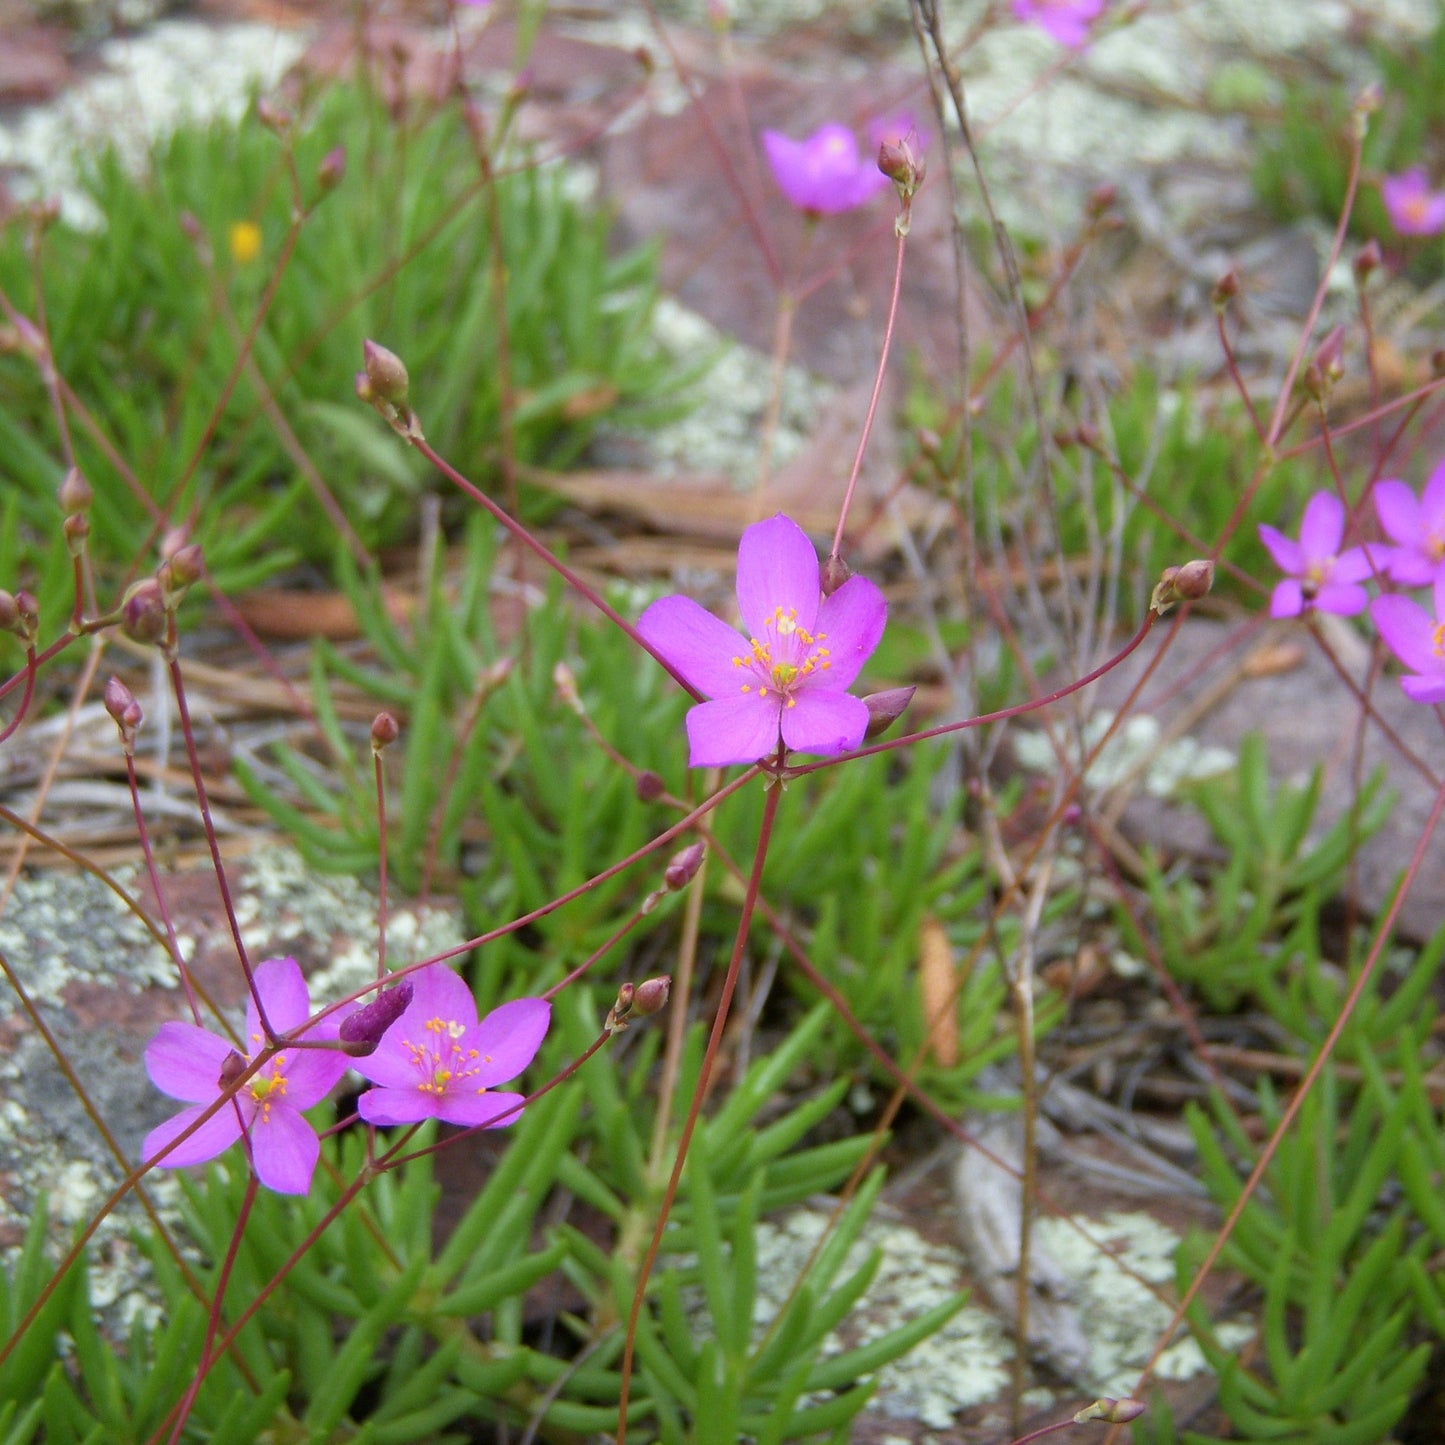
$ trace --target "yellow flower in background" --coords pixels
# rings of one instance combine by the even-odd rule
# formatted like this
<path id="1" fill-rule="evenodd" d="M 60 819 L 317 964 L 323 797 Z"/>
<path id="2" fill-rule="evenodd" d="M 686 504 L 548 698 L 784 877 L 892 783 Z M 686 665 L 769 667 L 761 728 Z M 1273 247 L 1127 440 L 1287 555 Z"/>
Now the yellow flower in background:
<path id="1" fill-rule="evenodd" d="M 262 233 L 260 227 L 252 221 L 237 221 L 229 228 L 229 242 L 232 258 L 239 265 L 247 265 L 259 256 L 262 246 Z"/>

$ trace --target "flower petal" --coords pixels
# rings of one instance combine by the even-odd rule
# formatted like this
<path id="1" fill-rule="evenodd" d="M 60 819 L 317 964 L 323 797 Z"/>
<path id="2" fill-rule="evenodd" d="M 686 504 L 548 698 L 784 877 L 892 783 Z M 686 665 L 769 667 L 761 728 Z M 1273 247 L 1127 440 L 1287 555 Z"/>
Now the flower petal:
<path id="1" fill-rule="evenodd" d="M 746 642 L 737 631 L 713 615 L 688 596 L 674 595 L 660 599 L 649 606 L 638 620 L 637 629 L 644 638 L 698 693 L 710 698 L 736 693 L 740 685 L 740 675 L 732 660 L 746 651 Z"/>
<path id="2" fill-rule="evenodd" d="M 309 1190 L 320 1147 L 316 1133 L 297 1110 L 285 1104 L 273 1104 L 264 1123 L 258 1115 L 250 1130 L 252 1156 L 257 1176 L 262 1184 L 275 1192 L 289 1194 L 305 1194 Z"/>
<path id="3" fill-rule="evenodd" d="M 1395 479 L 1386 479 L 1375 483 L 1372 492 L 1373 504 L 1382 529 L 1395 542 L 1409 548 L 1418 543 L 1421 529 L 1420 504 L 1411 488 L 1403 482 Z"/>
<path id="4" fill-rule="evenodd" d="M 797 627 L 814 632 L 821 596 L 819 559 L 812 543 L 796 522 L 781 513 L 747 528 L 740 539 L 736 585 L 739 611 L 750 637 L 763 638 L 768 622 L 777 609 L 796 612 Z"/>
<path id="5" fill-rule="evenodd" d="M 401 1017 L 426 1021 L 437 1017 L 460 1025 L 466 1029 L 474 1028 L 477 1021 L 477 1008 L 475 998 L 470 987 L 457 972 L 443 963 L 436 963 L 410 974 L 414 989 L 412 1002 Z"/>
<path id="6" fill-rule="evenodd" d="M 1270 615 L 1274 618 L 1279 619 L 1300 616 L 1304 609 L 1303 592 L 1298 581 L 1291 577 L 1283 580 L 1276 585 L 1271 598 Z"/>
<path id="7" fill-rule="evenodd" d="M 161 1162 L 161 1167 L 179 1167 L 205 1162 L 220 1154 L 240 1137 L 241 1126 L 236 1107 L 229 1103 L 220 1109 L 188 1138 L 176 1146 Z M 149 1162 L 169 1143 L 205 1112 L 206 1105 L 198 1105 L 182 1111 L 154 1129 L 147 1136 L 142 1147 L 142 1159 Z"/>
<path id="8" fill-rule="evenodd" d="M 869 720 L 868 708 L 861 700 L 848 694 L 813 687 L 799 693 L 794 697 L 794 705 L 782 711 L 782 732 L 784 741 L 790 750 L 811 754 L 829 756 L 850 750 L 861 742 Z"/>
<path id="9" fill-rule="evenodd" d="M 286 1098 L 291 1105 L 298 1109 L 307 1109 L 327 1096 L 350 1067 L 351 1059 L 338 1050 L 304 1049 L 291 1048 L 283 1051 L 281 1071 L 287 1082 Z"/>
<path id="10" fill-rule="evenodd" d="M 521 1117 L 525 1096 L 519 1093 L 485 1091 L 448 1094 L 441 1102 L 438 1117 L 449 1123 L 466 1127 L 506 1127 L 512 1125 Z"/>
<path id="11" fill-rule="evenodd" d="M 816 686 L 841 691 L 849 687 L 880 640 L 886 623 L 887 605 L 880 589 L 867 578 L 855 575 L 822 602 L 817 622 L 817 631 L 825 640 L 829 653 L 827 670 L 818 675 Z"/>
<path id="12" fill-rule="evenodd" d="M 1311 604 L 1316 610 L 1342 616 L 1352 616 L 1364 612 L 1369 602 L 1369 596 L 1364 587 L 1356 583 L 1341 583 L 1332 581 L 1320 587 Z"/>
<path id="13" fill-rule="evenodd" d="M 293 957 L 263 961 L 254 969 L 255 989 L 264 1005 L 268 1022 L 279 1033 L 290 1032 L 305 1023 L 311 1012 L 308 987 L 299 965 Z M 248 1002 L 246 1014 L 246 1038 L 253 1046 L 248 1050 L 252 1057 L 258 1049 L 253 1045 L 263 1038 L 254 998 Z"/>
<path id="14" fill-rule="evenodd" d="M 1402 689 L 1410 700 L 1424 704 L 1437 704 L 1445 702 L 1445 675 L 1425 677 L 1427 676 L 1405 675 L 1400 680 Z"/>
<path id="15" fill-rule="evenodd" d="M 489 1086 L 516 1078 L 532 1061 L 544 1040 L 550 1023 L 551 1005 L 541 998 L 521 998 L 502 1005 L 488 1014 L 471 1035 L 469 1042 L 483 1056 L 475 1078 L 478 1083 Z"/>
<path id="16" fill-rule="evenodd" d="M 1306 505 L 1300 528 L 1300 548 L 1306 558 L 1312 561 L 1330 557 L 1338 552 L 1343 538 L 1345 521 L 1345 508 L 1339 497 L 1331 492 L 1322 491 L 1314 494 Z"/>
<path id="17" fill-rule="evenodd" d="M 753 695 L 741 695 L 695 705 L 685 716 L 690 749 L 689 764 L 695 767 L 720 767 L 738 763 L 753 763 L 774 753 L 778 748 L 780 702 L 775 698 L 763 699 Z"/>
<path id="18" fill-rule="evenodd" d="M 1258 533 L 1279 569 L 1286 574 L 1295 575 L 1304 571 L 1307 564 L 1299 544 L 1268 524 L 1258 524 Z"/>
<path id="19" fill-rule="evenodd" d="M 1423 490 L 1420 500 L 1420 509 L 1431 531 L 1439 530 L 1445 521 L 1445 460 L 1442 460 L 1432 472 Z"/>
<path id="20" fill-rule="evenodd" d="M 163 1024 L 146 1048 L 144 1057 L 147 1072 L 157 1088 L 171 1097 L 193 1103 L 206 1103 L 216 1098 L 221 1091 L 220 1075 L 226 1060 L 236 1050 L 229 1040 L 193 1024 L 179 1021 L 170 1021 Z"/>
<path id="21" fill-rule="evenodd" d="M 1411 599 L 1398 596 L 1384 596 L 1376 599 L 1369 607 L 1370 617 L 1386 644 L 1412 673 L 1445 675 L 1445 659 L 1436 653 L 1434 642 L 1435 621 L 1425 609 Z"/>
<path id="22" fill-rule="evenodd" d="M 1359 582 L 1373 577 L 1376 570 L 1364 546 L 1355 546 L 1347 549 L 1338 556 L 1329 570 L 1327 582 L 1332 585 Z"/>
<path id="23" fill-rule="evenodd" d="M 416 1088 L 377 1087 L 363 1092 L 357 1100 L 357 1112 L 364 1121 L 377 1126 L 407 1125 L 438 1117 L 438 1101 L 435 1095 L 425 1094 Z"/>

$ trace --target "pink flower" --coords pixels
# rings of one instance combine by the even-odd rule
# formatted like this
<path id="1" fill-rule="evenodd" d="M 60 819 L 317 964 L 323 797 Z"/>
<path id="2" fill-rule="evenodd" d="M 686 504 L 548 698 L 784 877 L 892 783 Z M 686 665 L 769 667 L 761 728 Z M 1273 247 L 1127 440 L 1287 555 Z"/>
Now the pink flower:
<path id="1" fill-rule="evenodd" d="M 654 602 L 639 619 L 638 631 L 692 687 L 711 700 L 690 709 L 686 721 L 692 767 L 756 762 L 784 749 L 829 756 L 857 747 L 869 723 L 868 707 L 846 691 L 881 638 L 888 609 L 880 590 L 865 577 L 852 577 L 827 598 L 821 599 L 818 557 L 802 528 L 782 513 L 746 529 L 740 542 L 736 586 L 738 608 L 748 633 L 747 640 L 687 596 L 673 595 Z"/>
<path id="2" fill-rule="evenodd" d="M 1365 609 L 1368 599 L 1362 582 L 1373 574 L 1365 549 L 1357 546 L 1340 553 L 1346 510 L 1338 497 L 1326 491 L 1314 494 L 1305 508 L 1298 543 L 1263 523 L 1257 531 L 1280 569 L 1288 575 L 1276 585 L 1269 610 L 1274 618 L 1298 616 L 1307 608 L 1351 616 Z"/>
<path id="3" fill-rule="evenodd" d="M 873 158 L 860 155 L 857 139 L 847 127 L 830 122 L 799 142 L 771 129 L 762 131 L 762 144 L 780 189 L 791 204 L 813 216 L 839 213 L 861 205 L 890 183 L 877 168 Z"/>
<path id="4" fill-rule="evenodd" d="M 1445 192 L 1431 190 L 1425 168 L 1416 166 L 1396 175 L 1385 175 L 1379 183 L 1382 198 L 1393 228 L 1402 235 L 1429 236 L 1445 231 Z"/>
<path id="5" fill-rule="evenodd" d="M 1013 0 L 1014 15 L 1020 21 L 1036 25 L 1060 44 L 1075 49 L 1081 48 L 1087 44 L 1091 25 L 1104 10 L 1107 0 Z"/>
<path id="6" fill-rule="evenodd" d="M 213 1159 L 246 1133 L 259 1182 L 278 1193 L 303 1194 L 308 1191 L 319 1153 L 319 1138 L 301 1114 L 329 1094 L 349 1065 L 338 1050 L 303 1048 L 276 1052 L 226 1104 L 164 1158 L 163 1167 L 180 1167 Z M 145 1051 L 146 1068 L 154 1084 L 164 1093 L 193 1105 L 150 1132 L 143 1145 L 143 1158 L 150 1161 L 225 1092 L 223 1079 L 238 1076 L 243 1070 L 239 1052 L 228 1039 L 188 1022 L 164 1023 Z M 282 1034 L 301 1028 L 311 1014 L 308 986 L 295 959 L 266 960 L 255 969 L 255 985 L 272 1027 Z M 265 1042 L 254 1000 L 248 1005 L 245 1024 L 246 1064 L 258 1056 Z M 333 1017 L 304 1031 L 302 1039 L 336 1039 L 340 1022 Z"/>
<path id="7" fill-rule="evenodd" d="M 1376 555 L 1391 579 L 1405 586 L 1428 586 L 1440 573 L 1445 556 L 1445 461 L 1435 467 L 1419 499 L 1407 484 L 1398 480 L 1381 480 L 1373 486 L 1373 499 L 1381 527 L 1396 546 L 1376 549 Z"/>
<path id="8" fill-rule="evenodd" d="M 523 1072 L 539 1050 L 550 1023 L 550 1004 L 539 998 L 519 998 L 492 1011 L 479 1024 L 474 996 L 464 981 L 444 964 L 433 964 L 409 976 L 414 990 L 411 1003 L 388 1029 L 372 1055 L 353 1061 L 357 1072 L 377 1086 L 361 1094 L 357 1106 L 361 1118 L 375 1125 L 413 1124 L 431 1118 L 466 1127 L 513 1123 L 520 1115 L 524 1096 L 493 1089 Z"/>
<path id="9" fill-rule="evenodd" d="M 1380 597 L 1370 604 L 1370 616 L 1383 639 L 1409 671 L 1401 680 L 1402 689 L 1411 700 L 1426 704 L 1445 703 L 1445 572 L 1437 574 L 1434 585 L 1434 617 L 1412 599 L 1393 595 Z"/>

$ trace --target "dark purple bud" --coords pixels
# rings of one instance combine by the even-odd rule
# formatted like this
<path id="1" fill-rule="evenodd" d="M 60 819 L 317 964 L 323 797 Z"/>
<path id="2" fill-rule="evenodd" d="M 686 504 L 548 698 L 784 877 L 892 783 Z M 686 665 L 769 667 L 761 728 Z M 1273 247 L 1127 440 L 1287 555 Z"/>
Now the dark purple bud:
<path id="1" fill-rule="evenodd" d="M 671 976 L 659 976 L 646 980 L 636 988 L 633 1001 L 633 1013 L 638 1016 L 649 1017 L 657 1014 L 665 1007 L 669 999 L 671 980 Z"/>
<path id="2" fill-rule="evenodd" d="M 124 734 L 133 733 L 143 720 L 143 713 L 132 692 L 119 678 L 112 675 L 108 680 L 103 691 L 103 701 L 106 710 Z"/>
<path id="3" fill-rule="evenodd" d="M 78 468 L 72 466 L 68 471 L 58 490 L 58 499 L 63 513 L 68 517 L 88 511 L 93 502 L 93 490 Z"/>
<path id="4" fill-rule="evenodd" d="M 909 705 L 916 691 L 916 687 L 908 686 L 868 695 L 862 699 L 869 712 L 869 722 L 865 731 L 865 739 L 877 738 L 896 722 Z"/>
<path id="5" fill-rule="evenodd" d="M 399 736 L 399 724 L 394 716 L 386 712 L 377 714 L 371 727 L 371 743 L 373 750 L 378 752 L 396 741 Z"/>
<path id="6" fill-rule="evenodd" d="M 364 376 L 373 398 L 378 398 L 398 408 L 407 407 L 409 392 L 409 377 L 405 365 L 397 355 L 379 344 L 368 339 L 363 341 Z"/>
<path id="7" fill-rule="evenodd" d="M 158 642 L 166 633 L 167 623 L 166 607 L 160 583 L 155 578 L 147 578 L 135 583 L 128 590 L 122 602 L 122 629 L 132 640 L 145 644 Z"/>
<path id="8" fill-rule="evenodd" d="M 339 1036 L 344 1052 L 350 1057 L 363 1057 L 372 1054 L 386 1032 L 405 1010 L 412 1000 L 414 989 L 410 980 L 404 980 L 393 987 L 382 991 L 369 1003 L 360 1007 L 345 1018 L 340 1025 Z"/>
<path id="9" fill-rule="evenodd" d="M 909 139 L 905 137 L 897 140 L 885 140 L 880 146 L 877 162 L 879 171 L 892 180 L 902 201 L 909 202 L 920 187 L 926 174 L 926 160 L 916 153 Z"/>
<path id="10" fill-rule="evenodd" d="M 232 1089 L 245 1072 L 247 1065 L 246 1059 L 233 1048 L 227 1055 L 223 1062 L 218 1079 L 218 1085 L 223 1091 Z"/>
<path id="11" fill-rule="evenodd" d="M 665 791 L 665 783 L 661 776 L 650 770 L 643 770 L 637 774 L 635 785 L 638 798 L 645 802 L 651 802 L 661 797 Z"/>
<path id="12" fill-rule="evenodd" d="M 830 596 L 843 586 L 852 574 L 847 564 L 837 554 L 831 554 L 824 562 L 820 570 L 820 587 L 824 596 Z"/>
<path id="13" fill-rule="evenodd" d="M 705 856 L 705 845 L 697 841 L 677 852 L 669 862 L 664 872 L 664 882 L 669 891 L 678 892 L 689 883 L 699 870 Z"/>

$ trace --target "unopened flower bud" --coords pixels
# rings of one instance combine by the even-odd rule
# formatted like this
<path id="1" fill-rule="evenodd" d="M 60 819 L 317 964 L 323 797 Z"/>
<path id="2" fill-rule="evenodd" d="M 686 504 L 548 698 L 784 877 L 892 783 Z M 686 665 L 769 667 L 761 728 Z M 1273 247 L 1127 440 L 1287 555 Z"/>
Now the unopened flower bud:
<path id="1" fill-rule="evenodd" d="M 13 632 L 18 632 L 20 620 L 20 610 L 14 595 L 6 590 L 0 588 L 0 631 Z"/>
<path id="2" fill-rule="evenodd" d="M 1089 218 L 1096 220 L 1112 209 L 1117 199 L 1117 189 L 1114 185 L 1106 183 L 1098 186 L 1088 196 L 1085 209 Z"/>
<path id="3" fill-rule="evenodd" d="M 399 736 L 399 725 L 395 717 L 387 712 L 380 712 L 375 718 L 371 726 L 370 736 L 373 752 L 379 752 L 396 741 Z"/>
<path id="4" fill-rule="evenodd" d="M 1106 1397 L 1097 1400 L 1073 1416 L 1074 1423 L 1082 1424 L 1097 1421 L 1102 1423 L 1117 1424 L 1128 1423 L 1138 1418 L 1145 1412 L 1146 1406 L 1139 1400 L 1128 1398 L 1117 1399 Z"/>
<path id="5" fill-rule="evenodd" d="M 1238 272 L 1231 267 L 1215 284 L 1211 293 L 1211 304 L 1217 312 L 1222 312 L 1239 295 L 1240 285 Z"/>
<path id="6" fill-rule="evenodd" d="M 182 210 L 179 215 L 179 224 L 182 231 L 193 244 L 203 244 L 207 238 L 206 229 L 198 217 L 192 212 L 188 210 Z"/>
<path id="7" fill-rule="evenodd" d="M 156 577 L 168 606 L 174 607 L 183 597 L 188 589 L 204 574 L 204 555 L 200 545 L 192 543 L 182 546 L 166 559 L 157 570 Z"/>
<path id="8" fill-rule="evenodd" d="M 661 797 L 665 791 L 665 782 L 659 774 L 650 770 L 643 770 L 637 774 L 635 784 L 637 796 L 642 802 L 652 802 Z"/>
<path id="9" fill-rule="evenodd" d="M 604 1031 L 610 1035 L 623 1031 L 627 1028 L 627 1021 L 632 1012 L 636 990 L 632 982 L 624 982 L 619 988 L 616 998 L 607 1015 L 603 1025 Z"/>
<path id="10" fill-rule="evenodd" d="M 1371 238 L 1360 250 L 1352 264 L 1357 283 L 1363 283 L 1368 276 L 1382 264 L 1382 252 L 1377 240 Z"/>
<path id="11" fill-rule="evenodd" d="M 282 134 L 291 128 L 294 122 L 294 116 L 290 110 L 266 98 L 260 98 L 256 104 L 256 114 L 259 121 L 269 129 L 278 134 Z"/>
<path id="12" fill-rule="evenodd" d="M 654 1016 L 666 1006 L 670 995 L 671 975 L 663 975 L 646 980 L 635 989 L 632 1011 L 636 1016 L 647 1017 Z"/>
<path id="13" fill-rule="evenodd" d="M 883 141 L 880 146 L 877 161 L 879 171 L 893 181 L 902 201 L 910 201 L 922 183 L 926 172 L 926 162 L 921 156 L 917 155 L 907 136 L 899 139 Z"/>
<path id="14" fill-rule="evenodd" d="M 1164 569 L 1151 597 L 1150 610 L 1162 615 L 1178 603 L 1196 601 L 1207 595 L 1212 588 L 1216 564 L 1210 559 L 1195 559 L 1181 566 Z"/>
<path id="15" fill-rule="evenodd" d="M 126 593 L 122 603 L 122 631 L 133 640 L 145 644 L 158 642 L 165 634 L 167 625 L 166 607 L 160 583 L 155 578 L 147 578 L 133 584 Z"/>
<path id="16" fill-rule="evenodd" d="M 394 352 L 368 339 L 363 341 L 364 375 L 372 395 L 398 408 L 406 408 L 409 396 L 409 377 L 405 365 Z"/>
<path id="17" fill-rule="evenodd" d="M 131 691 L 119 678 L 112 675 L 108 680 L 103 691 L 103 702 L 106 710 L 128 742 L 143 721 L 143 712 Z"/>
<path id="18" fill-rule="evenodd" d="M 909 705 L 916 691 L 915 685 L 869 694 L 862 699 L 869 712 L 869 720 L 864 735 L 865 739 L 876 738 L 886 731 L 899 718 Z"/>
<path id="19" fill-rule="evenodd" d="M 1429 360 L 1432 376 L 1437 377 L 1445 376 L 1445 347 L 1432 350 Z"/>
<path id="20" fill-rule="evenodd" d="M 669 862 L 664 871 L 664 881 L 668 890 L 674 892 L 680 891 L 695 877 L 701 866 L 705 856 L 705 844 L 696 842 L 677 852 Z"/>
<path id="21" fill-rule="evenodd" d="M 820 570 L 820 585 L 823 596 L 830 596 L 840 588 L 851 577 L 851 569 L 837 554 L 831 554 L 824 562 Z"/>
<path id="22" fill-rule="evenodd" d="M 246 1060 L 236 1049 L 231 1049 L 224 1060 L 217 1081 L 219 1087 L 223 1090 L 228 1090 L 234 1087 L 244 1074 L 247 1064 Z"/>
<path id="23" fill-rule="evenodd" d="M 317 183 L 323 193 L 328 192 L 336 187 L 345 176 L 347 154 L 345 146 L 339 145 L 327 152 L 317 167 Z"/>
<path id="24" fill-rule="evenodd" d="M 62 212 L 60 197 L 51 195 L 39 200 L 29 208 L 28 218 L 32 227 L 38 232 L 46 231 L 60 219 Z"/>
<path id="25" fill-rule="evenodd" d="M 11 629 L 27 644 L 32 643 L 38 635 L 38 601 L 34 594 L 23 589 L 16 592 L 13 599 L 18 611 L 18 627 Z"/>
<path id="26" fill-rule="evenodd" d="M 351 1057 L 363 1057 L 373 1053 L 386 1032 L 411 1003 L 415 986 L 408 980 L 403 980 L 394 987 L 382 991 L 370 1002 L 357 1009 L 340 1022 L 339 1035 L 344 1053 Z"/>
<path id="27" fill-rule="evenodd" d="M 69 554 L 73 558 L 82 555 L 90 531 L 90 520 L 84 513 L 64 517 L 62 527 Z"/>
<path id="28" fill-rule="evenodd" d="M 68 471 L 58 490 L 57 497 L 63 513 L 68 517 L 88 511 L 93 502 L 93 490 L 79 469 L 72 466 Z"/>

